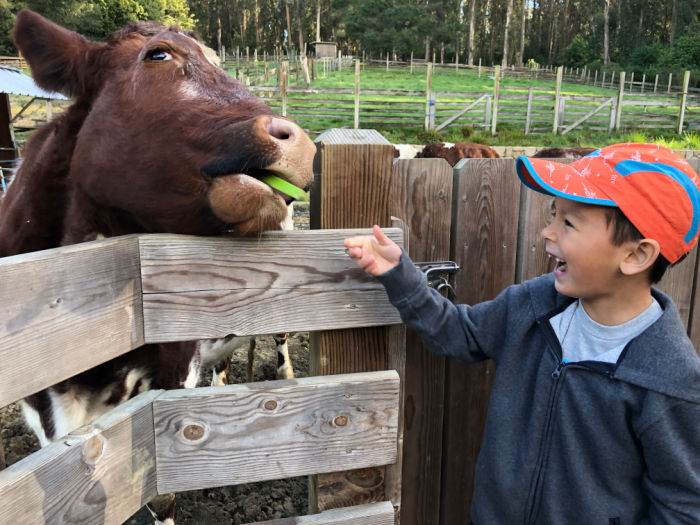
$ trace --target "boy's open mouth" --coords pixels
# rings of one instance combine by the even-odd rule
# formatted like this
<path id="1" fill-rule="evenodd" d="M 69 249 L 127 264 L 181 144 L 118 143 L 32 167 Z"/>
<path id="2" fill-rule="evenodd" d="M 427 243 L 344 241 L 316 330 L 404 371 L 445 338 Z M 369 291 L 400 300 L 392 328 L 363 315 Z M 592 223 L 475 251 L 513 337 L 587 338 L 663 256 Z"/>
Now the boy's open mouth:
<path id="1" fill-rule="evenodd" d="M 559 258 L 552 256 L 555 260 L 555 264 L 554 271 L 557 273 L 564 273 L 567 269 L 568 265 L 567 262 Z"/>

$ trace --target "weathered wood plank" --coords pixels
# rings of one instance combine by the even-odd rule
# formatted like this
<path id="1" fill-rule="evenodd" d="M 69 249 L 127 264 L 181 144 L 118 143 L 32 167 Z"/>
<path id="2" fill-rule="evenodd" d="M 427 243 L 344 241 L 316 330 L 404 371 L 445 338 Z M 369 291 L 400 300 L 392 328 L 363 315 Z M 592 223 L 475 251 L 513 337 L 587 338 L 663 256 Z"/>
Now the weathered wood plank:
<path id="1" fill-rule="evenodd" d="M 406 341 L 405 418 L 401 522 L 403 525 L 437 523 L 439 519 L 441 476 L 442 440 L 446 359 L 434 355 L 426 349 L 415 332 L 409 331 Z M 450 258 L 450 241 L 453 170 L 444 159 L 396 160 L 392 177 L 392 198 L 391 213 L 405 221 L 409 229 L 408 253 L 415 262 L 446 260 Z"/>
<path id="2" fill-rule="evenodd" d="M 8 257 L 0 259 L 1 280 L 0 292 L 0 407 L 122 354 L 143 344 L 143 324 L 141 312 L 141 290 L 137 236 L 127 236 Z"/>
<path id="3" fill-rule="evenodd" d="M 473 304 L 494 298 L 504 288 L 513 283 L 515 273 L 520 192 L 520 182 L 515 174 L 514 159 L 465 159 L 455 166 L 455 182 L 454 191 L 455 212 L 453 220 L 452 251 L 454 259 L 462 269 L 455 276 L 456 303 Z M 444 523 L 464 523 L 468 520 L 474 483 L 475 462 L 480 447 L 495 367 L 492 361 L 480 364 L 468 365 L 448 360 L 448 383 L 450 387 L 446 400 L 445 447 L 443 456 L 444 484 L 441 518 Z"/>
<path id="4" fill-rule="evenodd" d="M 46 523 L 79 524 L 120 524 L 156 495 L 155 450 L 151 402 L 162 392 L 153 390 L 139 395 L 97 419 L 90 425 L 81 428 L 0 472 L 0 523 L 15 524 Z"/>
<path id="5" fill-rule="evenodd" d="M 148 236 L 141 239 L 144 297 L 144 329 L 146 342 L 189 340 L 224 336 L 228 334 L 249 335 L 268 333 L 335 329 L 400 323 L 400 318 L 388 301 L 382 286 L 362 272 L 345 253 L 342 240 L 346 235 L 369 234 L 369 230 L 312 231 L 267 232 L 258 238 L 203 238 L 168 235 Z M 399 244 L 403 243 L 401 230 L 392 229 L 387 233 Z"/>
<path id="6" fill-rule="evenodd" d="M 399 378 L 395 370 L 370 373 L 306 378 L 165 392 L 153 402 L 156 448 L 158 489 L 160 493 L 275 479 L 354 468 L 389 464 L 395 461 L 398 412 Z"/>
<path id="7" fill-rule="evenodd" d="M 316 176 L 311 196 L 311 228 L 352 228 L 371 227 L 374 223 L 387 228 L 391 222 L 389 207 L 393 153 L 393 146 L 375 130 L 344 130 L 334 129 L 326 132 L 315 139 L 318 149 L 314 170 Z M 313 332 L 311 338 L 311 373 L 320 375 L 334 373 L 385 369 L 388 364 L 388 328 L 375 328 Z M 368 470 L 319 475 L 316 484 L 312 483 L 310 503 L 317 502 L 319 510 L 385 500 L 384 482 L 385 468 L 373 468 Z"/>
<path id="8" fill-rule="evenodd" d="M 248 525 L 393 525 L 394 521 L 394 510 L 393 505 L 388 501 L 383 502 L 333 509 L 316 514 L 296 517 L 284 518 L 252 523 Z"/>

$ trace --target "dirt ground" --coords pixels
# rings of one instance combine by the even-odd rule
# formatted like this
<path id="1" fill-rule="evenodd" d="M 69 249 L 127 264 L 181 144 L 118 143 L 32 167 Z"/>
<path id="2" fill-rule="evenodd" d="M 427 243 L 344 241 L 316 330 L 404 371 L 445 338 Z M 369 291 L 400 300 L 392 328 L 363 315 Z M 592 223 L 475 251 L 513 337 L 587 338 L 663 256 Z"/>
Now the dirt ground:
<path id="1" fill-rule="evenodd" d="M 180 493 L 176 500 L 176 523 L 180 525 L 239 524 L 307 514 L 308 487 L 306 476 L 268 482 L 255 483 Z M 0 409 L 0 435 L 8 465 L 15 463 L 39 448 L 37 440 L 25 424 L 17 403 Z M 254 371 L 254 380 L 259 381 L 275 379 L 277 359 L 274 340 L 270 335 L 256 338 L 257 347 Z M 308 333 L 290 334 L 288 343 L 290 355 L 296 377 L 308 376 Z M 228 374 L 229 384 L 245 382 L 247 363 L 247 348 L 235 354 Z M 146 509 L 142 509 L 124 523 L 131 525 L 153 524 L 153 520 Z M 202 382 L 208 385 L 210 376 L 203 372 Z"/>

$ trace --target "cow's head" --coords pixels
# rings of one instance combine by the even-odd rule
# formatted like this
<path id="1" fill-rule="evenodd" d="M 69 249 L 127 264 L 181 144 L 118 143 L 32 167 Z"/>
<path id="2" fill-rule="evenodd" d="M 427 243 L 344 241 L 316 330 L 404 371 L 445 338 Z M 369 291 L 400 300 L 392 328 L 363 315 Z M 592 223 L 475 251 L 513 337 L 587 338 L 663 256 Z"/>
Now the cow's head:
<path id="1" fill-rule="evenodd" d="M 312 181 L 313 143 L 299 126 L 284 118 L 276 117 L 265 104 L 213 63 L 211 54 L 191 33 L 153 23 L 133 24 L 115 33 L 107 42 L 94 42 L 56 25 L 31 11 L 20 11 L 13 34 L 16 45 L 29 64 L 36 82 L 45 89 L 62 91 L 75 97 L 70 111 L 84 114 L 70 161 L 70 179 L 76 190 L 71 197 L 72 214 L 77 209 L 101 234 L 114 235 L 132 232 L 166 232 L 211 235 L 230 230 L 251 233 L 280 228 L 290 199 L 259 180 L 260 175 L 271 172 L 300 188 L 308 188 Z M 75 118 L 65 120 L 75 127 Z"/>

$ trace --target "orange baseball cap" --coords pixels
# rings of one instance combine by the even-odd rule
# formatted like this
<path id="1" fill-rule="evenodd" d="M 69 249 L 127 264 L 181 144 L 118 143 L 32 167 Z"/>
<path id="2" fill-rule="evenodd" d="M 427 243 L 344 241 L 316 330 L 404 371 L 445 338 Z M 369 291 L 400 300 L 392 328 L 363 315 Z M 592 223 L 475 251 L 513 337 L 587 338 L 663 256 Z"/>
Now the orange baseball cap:
<path id="1" fill-rule="evenodd" d="M 543 193 L 589 204 L 618 207 L 643 236 L 659 242 L 661 254 L 672 264 L 691 250 L 698 240 L 700 225 L 700 178 L 687 161 L 665 147 L 652 144 L 624 143 L 604 147 L 569 164 L 564 164 L 547 160 L 520 156 L 516 160 L 516 169 L 519 177 L 526 186 Z"/>

